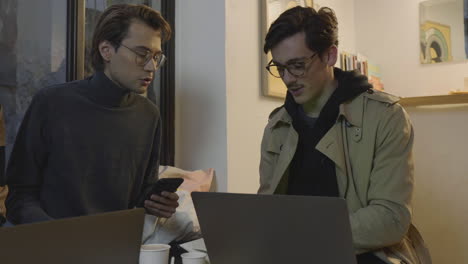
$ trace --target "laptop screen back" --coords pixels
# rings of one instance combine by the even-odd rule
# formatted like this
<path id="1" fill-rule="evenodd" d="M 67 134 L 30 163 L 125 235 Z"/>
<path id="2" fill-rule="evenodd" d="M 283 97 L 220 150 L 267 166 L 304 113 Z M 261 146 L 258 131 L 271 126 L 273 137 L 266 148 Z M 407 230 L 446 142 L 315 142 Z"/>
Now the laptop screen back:
<path id="1" fill-rule="evenodd" d="M 345 200 L 339 198 L 300 196 L 239 194 L 219 193 L 201 193 L 193 192 L 192 196 L 211 264 L 289 264 L 310 263 L 333 264 L 356 264 L 353 246 L 348 213 Z"/>
<path id="2" fill-rule="evenodd" d="M 36 263 L 59 264 L 106 263 L 119 264 L 138 263 L 144 217 L 144 209 L 133 209 L 95 215 L 63 219 L 39 223 L 20 225 L 12 227 L 0 227 L 0 262 L 11 264 Z"/>

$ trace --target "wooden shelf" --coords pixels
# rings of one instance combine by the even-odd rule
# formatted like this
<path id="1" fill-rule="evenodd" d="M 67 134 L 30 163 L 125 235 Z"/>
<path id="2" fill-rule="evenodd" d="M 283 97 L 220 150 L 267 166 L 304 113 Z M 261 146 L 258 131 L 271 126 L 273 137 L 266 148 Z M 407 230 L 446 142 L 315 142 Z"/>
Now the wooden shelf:
<path id="1" fill-rule="evenodd" d="M 468 94 L 455 94 L 453 95 L 442 95 L 434 96 L 412 97 L 405 97 L 401 99 L 399 103 L 403 106 L 407 106 L 412 107 L 412 106 L 433 105 L 456 104 L 468 104 Z"/>

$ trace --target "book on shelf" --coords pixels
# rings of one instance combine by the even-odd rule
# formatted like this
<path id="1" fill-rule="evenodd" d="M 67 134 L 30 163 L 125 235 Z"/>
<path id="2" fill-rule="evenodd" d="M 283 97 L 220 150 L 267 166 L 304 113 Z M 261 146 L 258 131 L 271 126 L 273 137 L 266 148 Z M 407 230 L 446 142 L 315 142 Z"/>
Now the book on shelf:
<path id="1" fill-rule="evenodd" d="M 384 90 L 384 85 L 382 79 L 382 75 L 380 66 L 375 64 L 369 63 L 369 68 L 368 79 L 370 84 L 372 84 L 374 89 L 382 91 Z"/>
<path id="2" fill-rule="evenodd" d="M 339 68 L 345 71 L 357 70 L 360 73 L 368 77 L 369 83 L 371 83 L 374 89 L 380 90 L 384 90 L 384 86 L 382 80 L 381 68 L 377 65 L 369 62 L 368 58 L 362 54 L 353 54 L 348 52 L 342 51 L 339 55 Z"/>
<path id="3" fill-rule="evenodd" d="M 339 58 L 339 68 L 346 71 L 354 70 L 358 70 L 361 74 L 368 76 L 368 65 L 367 59 L 364 55 L 360 54 L 355 55 L 347 52 L 341 52 Z"/>

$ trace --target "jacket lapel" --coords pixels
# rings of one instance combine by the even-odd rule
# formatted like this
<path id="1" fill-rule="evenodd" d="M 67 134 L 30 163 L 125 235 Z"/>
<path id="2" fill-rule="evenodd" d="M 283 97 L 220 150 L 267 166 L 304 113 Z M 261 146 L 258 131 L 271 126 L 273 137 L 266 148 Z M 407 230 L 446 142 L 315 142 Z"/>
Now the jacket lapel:
<path id="1" fill-rule="evenodd" d="M 275 169 L 273 173 L 273 176 L 270 187 L 270 192 L 274 193 L 281 179 L 284 175 L 289 166 L 289 165 L 293 158 L 297 147 L 298 139 L 298 134 L 294 129 L 292 125 L 292 120 L 287 112 L 283 106 L 282 108 L 278 109 L 278 112 L 269 122 L 271 129 L 275 129 L 275 127 L 281 124 L 288 126 L 287 133 L 285 139 L 280 141 L 275 144 L 280 144 L 279 149 L 279 155 Z M 279 137 L 283 139 L 283 136 Z"/>
<path id="2" fill-rule="evenodd" d="M 274 172 L 272 181 L 273 193 L 276 188 L 279 182 L 285 173 L 294 156 L 296 149 L 298 141 L 298 136 L 297 132 L 293 128 L 291 124 L 288 130 L 288 134 L 285 141 L 283 143 L 280 148 L 280 153 L 278 159 L 277 166 Z"/>
<path id="3" fill-rule="evenodd" d="M 345 155 L 343 154 L 345 153 L 343 145 L 343 141 L 341 135 L 341 122 L 338 121 L 325 135 L 319 142 L 316 147 L 316 149 L 325 155 L 336 164 L 336 174 L 338 186 L 341 196 L 344 196 L 347 190 L 347 180 Z"/>
<path id="4" fill-rule="evenodd" d="M 361 95 L 351 101 L 340 105 L 339 115 L 335 124 L 317 144 L 316 149 L 332 160 L 336 166 L 336 173 L 339 191 L 342 198 L 346 194 L 348 187 L 348 180 L 346 164 L 346 160 L 349 160 L 344 149 L 344 137 L 348 136 L 341 131 L 344 127 L 343 121 L 348 126 L 352 126 L 356 128 L 361 128 L 363 111 L 364 97 Z M 282 122 L 290 126 L 286 139 L 281 145 L 276 169 L 274 171 L 271 187 L 273 192 L 286 171 L 294 156 L 297 147 L 298 139 L 298 135 L 292 125 L 292 121 L 286 110 L 283 107 L 278 114 L 270 123 L 273 127 Z"/>
<path id="5" fill-rule="evenodd" d="M 344 148 L 346 133 L 344 123 L 346 127 L 351 126 L 358 128 L 362 128 L 362 121 L 363 107 L 364 100 L 362 94 L 351 101 L 340 105 L 339 115 L 335 124 L 325 135 L 319 142 L 316 147 L 317 150 L 321 152 L 334 162 L 336 166 L 336 173 L 339 190 L 342 197 L 344 197 L 348 190 L 348 179 L 346 162 L 349 161 L 349 157 L 346 157 L 346 153 Z M 363 129 L 359 129 L 356 131 L 360 131 Z"/>

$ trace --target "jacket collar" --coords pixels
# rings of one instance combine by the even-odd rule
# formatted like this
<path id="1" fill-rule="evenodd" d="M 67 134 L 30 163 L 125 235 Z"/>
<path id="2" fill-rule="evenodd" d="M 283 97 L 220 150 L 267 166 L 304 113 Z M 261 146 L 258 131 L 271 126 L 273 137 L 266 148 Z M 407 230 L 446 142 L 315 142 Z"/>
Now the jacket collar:
<path id="1" fill-rule="evenodd" d="M 364 102 L 365 92 L 351 100 L 344 103 L 339 106 L 339 112 L 338 119 L 343 118 L 352 125 L 358 127 L 362 127 L 362 122 L 364 107 Z M 270 117 L 269 123 L 271 128 L 273 128 L 282 123 L 288 125 L 292 125 L 292 119 L 284 107 L 281 107 L 273 112 Z"/>
<path id="2" fill-rule="evenodd" d="M 272 129 L 281 123 L 282 123 L 290 125 L 292 124 L 292 117 L 291 117 L 283 106 L 276 109 L 270 114 L 269 125 Z"/>
<path id="3" fill-rule="evenodd" d="M 364 107 L 364 95 L 362 94 L 353 99 L 340 105 L 338 119 L 341 117 L 345 119 L 345 121 L 352 125 L 353 126 L 358 127 L 362 127 L 362 122 Z"/>

